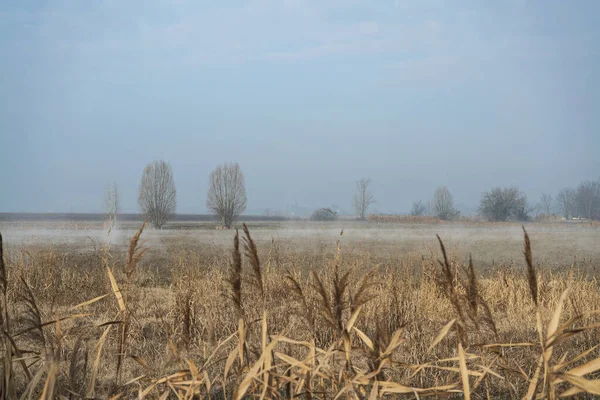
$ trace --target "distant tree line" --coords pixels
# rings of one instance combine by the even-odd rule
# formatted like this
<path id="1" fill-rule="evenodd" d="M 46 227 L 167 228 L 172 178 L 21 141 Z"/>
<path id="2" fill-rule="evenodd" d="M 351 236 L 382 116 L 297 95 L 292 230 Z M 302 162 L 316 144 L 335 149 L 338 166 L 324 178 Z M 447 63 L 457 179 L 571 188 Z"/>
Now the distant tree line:
<path id="1" fill-rule="evenodd" d="M 146 220 L 150 222 L 155 228 L 160 229 L 172 218 L 176 210 L 177 200 L 177 195 L 172 168 L 170 163 L 160 160 L 148 164 L 144 169 L 138 191 L 138 204 Z M 206 202 L 206 206 L 220 221 L 224 227 L 229 229 L 246 208 L 247 201 L 244 175 L 238 163 L 227 163 L 218 166 L 211 173 L 209 177 L 209 185 Z M 105 205 L 107 217 L 113 228 L 116 221 L 116 216 L 119 205 L 118 189 L 116 185 L 107 186 L 105 198 Z"/>
<path id="2" fill-rule="evenodd" d="M 528 203 L 527 196 L 516 186 L 494 188 L 482 194 L 478 209 L 478 215 L 490 221 L 527 221 L 535 211 L 542 215 L 550 215 L 554 210 L 566 219 L 581 218 L 600 221 L 600 178 L 596 181 L 584 181 L 574 188 L 564 188 L 553 198 L 551 194 L 543 194 L 537 204 Z M 138 204 L 147 221 L 159 230 L 176 212 L 176 191 L 171 164 L 161 160 L 148 164 L 144 169 L 138 191 Z M 247 200 L 244 175 L 238 163 L 228 163 L 217 166 L 210 174 L 206 203 L 207 209 L 218 218 L 223 226 L 229 229 L 247 207 Z M 453 220 L 460 217 L 460 212 L 455 208 L 453 196 L 447 186 L 440 186 L 435 191 L 431 200 L 427 204 L 421 200 L 413 202 L 410 215 L 415 216 L 429 215 L 444 220 Z M 370 178 L 361 178 L 356 183 L 353 205 L 358 219 L 366 221 L 369 207 L 376 202 L 370 187 L 372 182 Z M 115 227 L 120 207 L 119 187 L 114 183 L 106 186 L 104 207 L 106 211 L 106 220 L 111 230 Z M 332 221 L 338 219 L 338 212 L 331 208 L 320 208 L 313 212 L 310 219 L 320 221 Z"/>
<path id="3" fill-rule="evenodd" d="M 557 195 L 554 203 L 556 208 L 562 215 L 565 219 L 580 218 L 584 218 L 592 220 L 600 220 L 600 179 L 597 181 L 591 181 L 589 180 L 581 182 L 576 188 L 563 188 Z"/>
<path id="4" fill-rule="evenodd" d="M 514 186 L 502 188 L 496 187 L 482 194 L 478 211 L 480 216 L 490 221 L 527 221 L 535 211 L 544 215 L 550 215 L 555 210 L 566 219 L 581 218 L 593 220 L 600 220 L 600 179 L 596 181 L 584 181 L 575 188 L 566 188 L 560 191 L 554 200 L 551 194 L 543 194 L 537 204 L 528 203 L 527 197 L 518 187 Z M 444 220 L 454 219 L 460 215 L 454 208 L 452 196 L 446 187 L 442 186 L 435 191 L 433 198 L 429 205 L 429 214 Z M 422 201 L 415 201 L 410 215 L 418 216 L 428 214 L 427 208 Z"/>

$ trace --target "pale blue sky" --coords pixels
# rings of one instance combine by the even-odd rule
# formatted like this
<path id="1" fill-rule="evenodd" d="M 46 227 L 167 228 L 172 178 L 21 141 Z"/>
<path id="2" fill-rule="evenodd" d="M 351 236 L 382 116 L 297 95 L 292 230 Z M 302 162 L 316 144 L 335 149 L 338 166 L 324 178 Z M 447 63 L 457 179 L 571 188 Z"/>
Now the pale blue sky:
<path id="1" fill-rule="evenodd" d="M 335 203 L 349 209 L 356 178 L 371 176 L 380 211 L 408 211 L 413 200 L 430 198 L 437 185 L 447 184 L 458 203 L 476 207 L 481 192 L 494 186 L 519 184 L 535 201 L 543 191 L 556 193 L 561 187 L 600 177 L 600 25 L 600 2 L 551 0 L 462 1 L 438 0 L 240 0 L 60 1 L 2 0 L 0 8 L 0 211 L 100 211 L 105 182 L 119 183 L 124 211 L 137 211 L 137 186 L 145 164 L 159 158 L 172 163 L 178 191 L 178 212 L 204 213 L 209 171 L 221 162 L 238 161 L 245 172 L 250 209 L 283 209 L 294 202 L 313 207 Z"/>

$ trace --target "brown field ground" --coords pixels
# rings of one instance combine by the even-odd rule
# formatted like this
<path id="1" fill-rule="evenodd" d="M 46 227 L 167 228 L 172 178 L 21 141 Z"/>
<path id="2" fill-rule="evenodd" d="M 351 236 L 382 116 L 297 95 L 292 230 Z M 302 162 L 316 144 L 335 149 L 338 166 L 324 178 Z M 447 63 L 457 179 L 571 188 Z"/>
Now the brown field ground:
<path id="1" fill-rule="evenodd" d="M 3 373 L 2 398 L 36 397 L 53 398 L 230 398 L 391 398 L 403 397 L 512 398 L 556 398 L 560 395 L 590 396 L 600 393 L 599 316 L 600 228 L 583 224 L 558 223 L 525 225 L 531 241 L 531 263 L 526 261 L 523 228 L 517 224 L 460 223 L 432 224 L 253 222 L 247 232 L 239 231 L 239 253 L 234 244 L 235 231 L 216 230 L 214 224 L 178 222 L 161 231 L 146 228 L 137 242 L 133 239 L 140 225 L 127 221 L 109 235 L 97 222 L 27 222 L 0 223 L 4 242 L 2 277 Z M 442 238 L 445 253 L 435 236 Z"/>

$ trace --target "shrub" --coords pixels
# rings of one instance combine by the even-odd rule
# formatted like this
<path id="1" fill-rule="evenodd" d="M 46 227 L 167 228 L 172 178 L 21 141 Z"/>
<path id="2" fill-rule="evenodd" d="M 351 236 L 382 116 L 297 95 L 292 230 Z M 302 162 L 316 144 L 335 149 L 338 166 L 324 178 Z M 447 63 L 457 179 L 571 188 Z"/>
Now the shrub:
<path id="1" fill-rule="evenodd" d="M 529 219 L 529 214 L 533 208 L 528 203 L 525 194 L 521 192 L 518 188 L 513 186 L 508 188 L 495 188 L 490 191 L 483 194 L 480 202 L 479 213 L 484 217 L 490 221 L 500 221 L 515 220 L 524 221 Z"/>
<path id="2" fill-rule="evenodd" d="M 311 220 L 316 221 L 333 221 L 337 220 L 338 216 L 337 212 L 333 210 L 330 208 L 321 208 L 314 211 L 311 216 Z"/>

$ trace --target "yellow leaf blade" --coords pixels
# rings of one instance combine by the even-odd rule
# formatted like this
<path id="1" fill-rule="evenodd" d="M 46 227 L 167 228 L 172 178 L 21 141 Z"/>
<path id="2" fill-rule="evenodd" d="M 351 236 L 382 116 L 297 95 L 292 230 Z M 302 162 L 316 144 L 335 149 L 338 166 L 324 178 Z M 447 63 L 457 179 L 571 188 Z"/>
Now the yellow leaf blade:
<path id="1" fill-rule="evenodd" d="M 456 319 L 453 319 L 445 325 L 428 348 L 428 352 L 429 352 L 438 344 L 439 344 L 448 333 L 456 321 Z"/>

